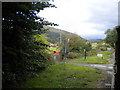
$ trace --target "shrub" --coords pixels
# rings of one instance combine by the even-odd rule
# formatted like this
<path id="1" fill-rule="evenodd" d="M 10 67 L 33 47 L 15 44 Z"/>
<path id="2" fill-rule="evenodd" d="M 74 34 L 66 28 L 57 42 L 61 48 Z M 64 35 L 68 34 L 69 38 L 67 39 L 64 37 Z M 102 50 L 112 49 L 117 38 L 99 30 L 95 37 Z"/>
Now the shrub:
<path id="1" fill-rule="evenodd" d="M 81 54 L 74 52 L 70 52 L 67 54 L 67 58 L 72 58 L 70 59 L 74 58 L 77 58 L 81 56 Z"/>
<path id="2" fill-rule="evenodd" d="M 92 56 L 97 54 L 97 51 L 95 50 L 90 50 L 92 51 L 87 52 L 87 56 Z"/>
<path id="3" fill-rule="evenodd" d="M 106 47 L 101 47 L 100 50 L 102 51 L 106 51 Z"/>

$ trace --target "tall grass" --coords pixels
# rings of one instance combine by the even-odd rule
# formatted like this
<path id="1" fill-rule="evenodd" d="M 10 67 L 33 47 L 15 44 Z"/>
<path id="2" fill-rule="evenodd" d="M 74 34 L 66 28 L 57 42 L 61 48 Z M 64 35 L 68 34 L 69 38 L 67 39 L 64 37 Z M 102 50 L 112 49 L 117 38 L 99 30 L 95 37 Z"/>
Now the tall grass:
<path id="1" fill-rule="evenodd" d="M 44 71 L 37 73 L 36 77 L 29 79 L 25 82 L 20 85 L 21 88 L 97 88 L 96 82 L 102 77 L 103 77 L 102 72 L 102 71 L 96 68 L 88 67 L 86 66 L 74 65 L 62 63 L 58 63 L 60 64 L 56 64 L 49 67 Z"/>

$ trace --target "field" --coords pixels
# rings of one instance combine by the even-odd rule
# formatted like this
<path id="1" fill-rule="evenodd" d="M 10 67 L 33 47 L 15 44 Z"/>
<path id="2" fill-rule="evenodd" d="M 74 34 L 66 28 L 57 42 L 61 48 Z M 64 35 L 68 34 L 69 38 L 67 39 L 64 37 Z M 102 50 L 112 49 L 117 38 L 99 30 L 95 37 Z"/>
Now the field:
<path id="1" fill-rule="evenodd" d="M 96 55 L 92 56 L 87 56 L 86 59 L 83 57 L 74 59 L 70 59 L 64 61 L 66 62 L 75 63 L 90 63 L 101 64 L 105 64 L 109 63 L 109 57 L 111 56 L 109 56 L 111 53 L 111 51 L 100 51 L 97 53 L 103 54 L 103 57 L 97 57 Z"/>
<path id="2" fill-rule="evenodd" d="M 62 63 L 58 63 L 60 64 L 56 64 L 49 67 L 44 71 L 37 73 L 35 77 L 30 79 L 29 79 L 25 82 L 20 85 L 21 88 L 95 88 L 98 86 L 96 85 L 99 80 L 105 76 L 102 75 L 102 71 L 96 68 L 88 67 L 86 66 L 74 65 Z"/>
<path id="3" fill-rule="evenodd" d="M 56 64 L 50 66 L 43 71 L 41 72 L 36 73 L 34 77 L 32 78 L 28 78 L 27 81 L 19 85 L 22 88 L 98 88 L 99 86 L 97 84 L 100 80 L 105 78 L 104 74 L 103 74 L 102 70 L 96 68 L 85 66 L 69 64 L 67 64 L 71 62 L 76 63 L 96 63 L 105 64 L 109 63 L 109 56 L 111 53 L 111 51 L 99 51 L 98 53 L 104 54 L 103 55 L 103 59 L 102 57 L 92 56 L 88 56 L 86 59 L 83 57 L 75 59 L 71 59 L 65 60 Z"/>

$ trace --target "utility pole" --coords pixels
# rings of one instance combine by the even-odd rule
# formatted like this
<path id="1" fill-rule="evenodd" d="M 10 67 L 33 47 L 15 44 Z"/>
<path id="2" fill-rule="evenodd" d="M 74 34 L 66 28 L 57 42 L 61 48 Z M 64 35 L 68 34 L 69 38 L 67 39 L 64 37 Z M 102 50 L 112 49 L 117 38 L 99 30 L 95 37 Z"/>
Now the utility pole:
<path id="1" fill-rule="evenodd" d="M 61 31 L 60 33 L 60 44 L 61 42 Z"/>
<path id="2" fill-rule="evenodd" d="M 86 60 L 86 49 L 84 49 L 84 57 Z"/>
<path id="3" fill-rule="evenodd" d="M 65 55 L 68 51 L 68 48 L 69 38 L 67 38 L 67 41 L 65 43 Z"/>

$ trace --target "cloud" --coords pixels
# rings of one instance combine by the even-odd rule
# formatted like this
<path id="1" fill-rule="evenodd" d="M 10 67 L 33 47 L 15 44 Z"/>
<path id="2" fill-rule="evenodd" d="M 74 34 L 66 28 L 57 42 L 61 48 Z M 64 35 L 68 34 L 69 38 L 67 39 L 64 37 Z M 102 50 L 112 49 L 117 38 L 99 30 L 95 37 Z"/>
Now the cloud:
<path id="1" fill-rule="evenodd" d="M 104 38 L 105 36 L 104 32 L 108 29 L 111 28 L 112 28 L 117 25 L 118 15 L 117 17 L 118 12 L 117 8 L 118 2 L 120 0 L 56 0 L 52 3 L 54 4 L 58 7 L 56 8 L 48 8 L 40 12 L 38 15 L 44 17 L 49 21 L 59 24 L 59 26 L 54 28 L 57 28 L 71 32 L 76 33 L 79 35 L 83 36 L 83 38 L 88 38 L 86 37 L 93 38 Z"/>
<path id="2" fill-rule="evenodd" d="M 112 26 L 117 25 L 118 15 L 117 17 L 118 13 L 118 6 L 117 8 L 118 4 L 118 2 L 117 4 L 118 0 L 113 1 L 115 0 L 110 1 L 111 0 L 107 1 L 109 0 L 105 0 L 104 2 L 96 2 L 95 4 L 91 4 L 90 8 L 89 6 L 89 12 L 90 10 L 92 14 L 91 18 L 86 22 L 90 21 L 88 22 L 103 24 L 107 26 L 105 27 L 109 27 L 112 28 L 110 26 L 114 27 Z"/>

